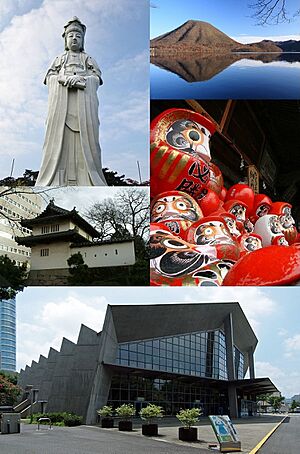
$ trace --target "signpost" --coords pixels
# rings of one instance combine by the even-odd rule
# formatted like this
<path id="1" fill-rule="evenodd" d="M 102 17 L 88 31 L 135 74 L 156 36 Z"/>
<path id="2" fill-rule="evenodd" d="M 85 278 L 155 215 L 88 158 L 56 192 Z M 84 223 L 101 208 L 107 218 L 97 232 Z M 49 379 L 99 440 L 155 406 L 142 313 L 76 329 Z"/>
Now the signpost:
<path id="1" fill-rule="evenodd" d="M 228 415 L 210 415 L 209 418 L 216 436 L 218 440 L 220 447 L 220 452 L 241 452 L 241 443 L 237 433 Z"/>

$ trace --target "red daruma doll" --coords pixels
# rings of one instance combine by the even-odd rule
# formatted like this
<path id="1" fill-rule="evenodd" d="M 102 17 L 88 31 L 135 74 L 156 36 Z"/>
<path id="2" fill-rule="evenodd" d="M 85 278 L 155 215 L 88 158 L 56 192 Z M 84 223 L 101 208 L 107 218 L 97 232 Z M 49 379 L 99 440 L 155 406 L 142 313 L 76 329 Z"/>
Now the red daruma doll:
<path id="1" fill-rule="evenodd" d="M 255 224 L 254 230 L 256 234 L 260 235 L 262 239 L 262 243 L 263 247 L 273 245 L 277 245 L 288 246 L 288 242 L 285 239 L 279 217 L 275 215 L 268 214 L 258 219 Z"/>
<path id="2" fill-rule="evenodd" d="M 285 238 L 290 245 L 297 241 L 297 230 L 295 226 L 295 222 L 291 214 L 292 207 L 289 203 L 285 202 L 274 202 L 269 212 L 270 214 L 274 214 L 278 216 L 282 227 L 282 233 L 284 234 Z"/>
<path id="3" fill-rule="evenodd" d="M 165 111 L 153 120 L 150 127 L 151 155 L 150 159 L 152 196 L 154 196 L 161 192 L 177 189 L 195 196 L 204 187 L 210 182 L 210 175 L 209 162 L 211 158 L 209 145 L 210 137 L 215 131 L 215 125 L 207 118 L 202 115 L 186 109 L 170 109 Z"/>
<path id="4" fill-rule="evenodd" d="M 164 223 L 172 233 L 179 236 L 184 237 L 185 232 L 189 226 L 203 217 L 201 209 L 196 201 L 189 195 L 183 192 L 177 191 L 167 191 L 154 198 L 151 204 L 151 223 Z"/>
<path id="5" fill-rule="evenodd" d="M 240 255 L 240 249 L 238 243 L 231 235 L 223 218 L 219 216 L 208 216 L 196 222 L 188 229 L 186 238 L 189 243 L 200 245 L 210 245 L 216 247 L 218 259 L 227 259 L 235 261 L 239 259 Z"/>

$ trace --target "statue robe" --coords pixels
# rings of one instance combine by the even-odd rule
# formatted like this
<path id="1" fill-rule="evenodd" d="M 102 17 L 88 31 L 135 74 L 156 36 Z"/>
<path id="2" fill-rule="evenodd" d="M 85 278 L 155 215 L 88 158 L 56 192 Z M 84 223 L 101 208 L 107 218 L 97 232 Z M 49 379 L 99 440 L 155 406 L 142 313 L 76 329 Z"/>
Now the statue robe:
<path id="1" fill-rule="evenodd" d="M 59 79 L 69 74 L 67 69 L 68 51 L 57 57 L 48 71 L 44 82 L 48 87 L 49 91 L 48 108 L 48 115 L 46 123 L 46 132 L 43 150 L 43 159 L 36 186 L 68 185 L 89 186 L 101 186 L 106 185 L 101 163 L 101 151 L 99 143 L 99 129 L 97 89 L 102 82 L 100 70 L 94 60 L 82 51 L 78 56 L 81 63 L 78 75 L 83 77 L 85 81 L 85 89 L 69 88 L 59 83 Z"/>

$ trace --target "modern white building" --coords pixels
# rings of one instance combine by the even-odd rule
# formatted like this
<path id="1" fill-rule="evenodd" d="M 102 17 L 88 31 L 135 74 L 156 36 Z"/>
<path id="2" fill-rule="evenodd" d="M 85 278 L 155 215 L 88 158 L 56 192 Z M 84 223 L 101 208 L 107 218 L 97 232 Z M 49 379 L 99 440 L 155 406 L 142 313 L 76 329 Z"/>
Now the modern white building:
<path id="1" fill-rule="evenodd" d="M 31 235 L 31 229 L 21 225 L 21 220 L 24 218 L 35 218 L 42 210 L 42 199 L 39 194 L 35 194 L 31 188 L 14 188 L 2 187 L 0 191 L 0 255 L 7 255 L 11 260 L 15 260 L 16 264 L 20 266 L 22 263 L 30 261 L 31 252 L 29 247 L 17 243 L 14 237 L 21 237 Z"/>
<path id="2" fill-rule="evenodd" d="M 18 243 L 31 249 L 31 271 L 40 270 L 47 270 L 68 269 L 67 261 L 71 255 L 80 252 L 84 260 L 85 264 L 92 268 L 105 267 L 124 266 L 133 265 L 135 262 L 135 256 L 134 243 L 133 239 L 129 239 L 118 241 L 114 241 L 96 242 L 99 237 L 99 232 L 83 218 L 79 215 L 76 209 L 71 210 L 67 210 L 57 206 L 51 201 L 43 212 L 33 219 L 24 219 L 21 221 L 22 227 L 33 231 L 31 235 L 17 238 Z"/>

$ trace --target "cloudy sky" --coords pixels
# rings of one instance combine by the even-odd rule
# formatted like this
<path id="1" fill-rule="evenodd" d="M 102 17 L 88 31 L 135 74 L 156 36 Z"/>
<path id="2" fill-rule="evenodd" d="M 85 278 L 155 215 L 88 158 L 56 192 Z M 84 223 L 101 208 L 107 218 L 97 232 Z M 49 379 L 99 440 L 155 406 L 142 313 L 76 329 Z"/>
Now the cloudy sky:
<path id="1" fill-rule="evenodd" d="M 100 121 L 100 139 L 103 166 L 137 180 L 138 174 L 136 160 L 140 161 L 142 179 L 148 178 L 148 97 L 149 39 L 149 11 L 148 0 L 0 0 L 0 48 L 2 63 L 2 69 L 0 73 L 0 156 L 2 164 L 0 170 L 0 179 L 10 174 L 12 159 L 15 158 L 14 176 L 21 176 L 25 169 L 38 170 L 41 162 L 44 137 L 44 128 L 47 112 L 47 88 L 42 82 L 49 66 L 56 56 L 64 52 L 64 44 L 62 36 L 63 26 L 74 15 L 78 16 L 87 27 L 85 43 L 85 51 L 98 62 L 103 75 L 104 85 L 98 89 Z"/>
<path id="2" fill-rule="evenodd" d="M 107 304 L 139 304 L 214 301 L 214 302 L 239 301 L 248 319 L 258 338 L 258 346 L 255 353 L 256 369 L 256 377 L 270 377 L 286 398 L 300 393 L 300 333 L 299 288 L 290 287 L 286 288 L 208 288 L 200 290 L 196 288 L 180 288 L 180 296 L 177 288 L 166 287 L 156 288 L 71 288 L 53 287 L 51 288 L 28 288 L 17 296 L 17 369 L 24 368 L 26 364 L 30 365 L 32 360 L 38 361 L 40 353 L 47 356 L 50 347 L 60 349 L 62 338 L 65 337 L 76 343 L 81 323 L 83 323 L 97 332 L 101 331 Z"/>
<path id="3" fill-rule="evenodd" d="M 208 22 L 239 42 L 244 43 L 256 42 L 264 39 L 279 40 L 300 39 L 299 26 L 300 21 L 298 17 L 289 22 L 273 25 L 258 26 L 252 16 L 252 10 L 248 8 L 249 4 L 254 2 L 254 0 L 187 0 L 182 2 L 171 0 L 152 0 L 150 37 L 153 38 L 176 28 L 188 20 L 199 20 Z M 291 16 L 295 11 L 299 9 L 299 0 L 287 0 L 287 9 Z"/>
<path id="4" fill-rule="evenodd" d="M 75 187 L 67 187 L 61 188 L 59 187 L 51 189 L 43 189 L 35 188 L 35 191 L 41 195 L 42 198 L 43 210 L 52 198 L 55 204 L 63 208 L 71 210 L 75 207 L 82 216 L 94 204 L 107 198 L 114 198 L 118 192 L 132 190 L 132 187 Z M 149 188 L 145 187 L 140 187 L 139 190 L 149 193 Z"/>

